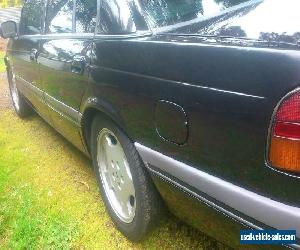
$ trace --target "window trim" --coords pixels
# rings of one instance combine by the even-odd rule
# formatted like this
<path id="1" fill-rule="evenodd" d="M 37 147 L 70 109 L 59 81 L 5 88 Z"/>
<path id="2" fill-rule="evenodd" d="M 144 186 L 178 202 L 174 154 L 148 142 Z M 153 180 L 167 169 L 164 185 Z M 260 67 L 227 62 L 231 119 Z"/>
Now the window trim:
<path id="1" fill-rule="evenodd" d="M 95 38 L 109 39 L 114 40 L 130 39 L 131 38 L 141 37 L 152 36 L 153 33 L 150 31 L 135 31 L 137 32 L 126 34 L 101 34 L 97 33 L 95 34 Z"/>

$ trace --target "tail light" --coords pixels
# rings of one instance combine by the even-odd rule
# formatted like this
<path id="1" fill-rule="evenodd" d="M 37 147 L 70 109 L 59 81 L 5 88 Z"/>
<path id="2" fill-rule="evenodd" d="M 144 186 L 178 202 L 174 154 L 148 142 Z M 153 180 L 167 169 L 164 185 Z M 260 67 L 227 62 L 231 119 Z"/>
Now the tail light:
<path id="1" fill-rule="evenodd" d="M 296 173 L 300 173 L 300 90 L 296 90 L 283 99 L 279 105 L 273 117 L 272 127 L 270 133 L 269 156 L 269 161 L 273 168 L 277 168 L 281 170 Z"/>

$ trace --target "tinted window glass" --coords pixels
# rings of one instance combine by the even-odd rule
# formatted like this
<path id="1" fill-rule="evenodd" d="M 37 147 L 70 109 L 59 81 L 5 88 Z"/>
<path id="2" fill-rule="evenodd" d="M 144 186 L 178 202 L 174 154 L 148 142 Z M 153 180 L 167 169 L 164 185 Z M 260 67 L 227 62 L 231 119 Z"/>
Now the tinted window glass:
<path id="1" fill-rule="evenodd" d="M 27 0 L 24 5 L 22 12 L 22 15 L 20 25 L 20 33 L 23 34 L 28 34 L 28 35 L 41 33 L 42 29 L 44 8 L 44 2 L 40 0 Z"/>
<path id="2" fill-rule="evenodd" d="M 48 0 L 47 12 L 45 25 L 46 33 L 71 33 L 72 31 L 72 24 L 73 4 L 73 0 L 50 0 L 49 2 Z"/>
<path id="3" fill-rule="evenodd" d="M 121 34 L 132 33 L 136 31 L 136 28 L 132 18 L 130 10 L 126 0 L 102 0 L 101 3 L 100 13 L 100 17 L 99 32 L 107 34 Z"/>
<path id="4" fill-rule="evenodd" d="M 93 33 L 95 30 L 96 23 L 97 7 L 97 0 L 77 0 L 76 3 L 76 32 L 85 33 Z"/>
<path id="5" fill-rule="evenodd" d="M 142 4 L 148 20 L 151 26 L 155 27 L 159 27 L 176 24 L 184 21 L 188 21 L 194 19 L 198 17 L 202 17 L 209 16 L 217 14 L 228 8 L 249 0 L 141 0 Z"/>

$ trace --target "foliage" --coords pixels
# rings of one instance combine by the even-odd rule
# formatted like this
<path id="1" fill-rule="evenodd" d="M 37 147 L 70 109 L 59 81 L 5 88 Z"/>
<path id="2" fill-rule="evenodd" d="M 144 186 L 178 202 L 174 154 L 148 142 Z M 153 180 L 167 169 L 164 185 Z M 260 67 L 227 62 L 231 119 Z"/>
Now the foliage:
<path id="1" fill-rule="evenodd" d="M 22 5 L 23 0 L 0 0 L 0 8 L 13 7 L 18 7 Z"/>

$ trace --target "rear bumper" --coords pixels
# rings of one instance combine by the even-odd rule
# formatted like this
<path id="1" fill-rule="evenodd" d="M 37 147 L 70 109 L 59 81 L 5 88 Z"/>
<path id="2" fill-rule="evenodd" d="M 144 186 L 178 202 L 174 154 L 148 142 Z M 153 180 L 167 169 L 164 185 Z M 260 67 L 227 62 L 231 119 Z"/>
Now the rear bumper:
<path id="1" fill-rule="evenodd" d="M 151 172 L 177 186 L 184 190 L 188 194 L 210 206 L 227 217 L 247 227 L 260 229 L 264 228 L 287 229 L 296 229 L 298 240 L 300 237 L 300 208 L 287 205 L 281 203 L 234 185 L 219 178 L 215 177 L 155 151 L 140 144 L 134 143 L 143 160 L 148 166 Z M 239 238 L 239 232 L 235 237 Z M 184 184 L 188 183 L 188 187 Z M 297 244 L 293 247 L 297 248 Z"/>

